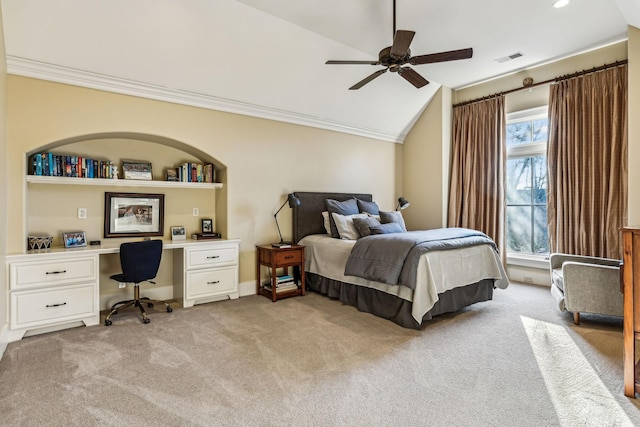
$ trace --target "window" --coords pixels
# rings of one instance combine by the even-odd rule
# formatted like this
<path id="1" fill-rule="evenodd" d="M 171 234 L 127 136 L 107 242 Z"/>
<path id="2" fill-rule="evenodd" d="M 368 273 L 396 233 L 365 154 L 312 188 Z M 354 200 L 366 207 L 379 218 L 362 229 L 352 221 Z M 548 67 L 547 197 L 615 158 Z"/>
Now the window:
<path id="1" fill-rule="evenodd" d="M 506 223 L 507 253 L 514 254 L 546 255 L 549 253 L 546 197 L 547 199 L 547 169 L 546 150 L 548 131 L 547 107 L 510 114 L 507 118 L 506 135 L 507 159 L 506 164 Z"/>

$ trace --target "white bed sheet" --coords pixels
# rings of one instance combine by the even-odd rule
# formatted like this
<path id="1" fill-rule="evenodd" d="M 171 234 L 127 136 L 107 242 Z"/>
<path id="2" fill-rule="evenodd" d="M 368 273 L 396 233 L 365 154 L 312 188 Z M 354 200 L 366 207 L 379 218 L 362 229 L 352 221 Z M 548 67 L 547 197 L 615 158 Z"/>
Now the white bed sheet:
<path id="1" fill-rule="evenodd" d="M 327 235 L 316 234 L 305 237 L 298 243 L 305 246 L 305 271 L 317 274 L 338 281 L 376 289 L 412 302 L 412 316 L 420 324 L 423 317 L 439 299 L 438 293 L 477 282 L 484 279 L 496 279 L 495 286 L 505 289 L 508 285 L 508 279 L 498 256 L 494 249 L 488 245 L 480 245 L 448 250 L 427 252 L 419 260 L 415 290 L 405 287 L 370 281 L 354 276 L 345 276 L 344 272 L 347 260 L 355 241 L 331 238 Z"/>

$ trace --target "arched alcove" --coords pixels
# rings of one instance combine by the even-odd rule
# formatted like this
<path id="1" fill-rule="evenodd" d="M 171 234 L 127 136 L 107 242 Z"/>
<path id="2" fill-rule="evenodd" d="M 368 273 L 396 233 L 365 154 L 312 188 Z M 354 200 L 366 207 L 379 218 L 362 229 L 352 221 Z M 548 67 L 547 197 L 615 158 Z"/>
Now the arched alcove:
<path id="1" fill-rule="evenodd" d="M 164 238 L 170 238 L 170 226 L 186 226 L 188 235 L 199 230 L 201 218 L 213 218 L 215 230 L 227 236 L 227 214 L 226 165 L 209 153 L 182 141 L 158 135 L 129 132 L 106 132 L 73 136 L 48 143 L 27 153 L 27 172 L 34 154 L 49 152 L 60 155 L 85 157 L 111 161 L 119 167 L 123 160 L 141 160 L 152 162 L 153 182 L 133 182 L 121 179 L 103 184 L 77 185 L 74 179 L 61 183 L 30 183 L 28 187 L 25 217 L 28 234 L 48 233 L 54 236 L 54 245 L 60 245 L 60 236 L 63 231 L 76 230 L 86 231 L 88 240 L 99 240 L 103 238 L 104 220 L 104 198 L 106 192 L 122 192 L 148 194 L 155 193 L 165 193 Z M 187 163 L 213 164 L 215 169 L 215 182 L 222 184 L 213 189 L 203 190 L 188 186 L 174 186 L 172 182 L 166 182 L 166 170 Z M 89 214 L 86 220 L 79 219 L 76 210 L 85 208 Z"/>

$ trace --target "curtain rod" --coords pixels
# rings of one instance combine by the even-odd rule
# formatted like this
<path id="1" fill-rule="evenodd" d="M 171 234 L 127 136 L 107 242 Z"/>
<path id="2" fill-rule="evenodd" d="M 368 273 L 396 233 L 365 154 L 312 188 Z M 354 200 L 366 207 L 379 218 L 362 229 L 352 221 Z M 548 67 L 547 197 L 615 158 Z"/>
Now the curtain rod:
<path id="1" fill-rule="evenodd" d="M 457 107 L 466 105 L 487 100 L 512 93 L 542 85 L 557 82 L 584 75 L 627 64 L 628 60 L 622 60 L 585 70 L 579 71 L 574 73 L 568 74 L 525 86 L 504 91 L 478 98 L 452 105 L 453 107 Z"/>

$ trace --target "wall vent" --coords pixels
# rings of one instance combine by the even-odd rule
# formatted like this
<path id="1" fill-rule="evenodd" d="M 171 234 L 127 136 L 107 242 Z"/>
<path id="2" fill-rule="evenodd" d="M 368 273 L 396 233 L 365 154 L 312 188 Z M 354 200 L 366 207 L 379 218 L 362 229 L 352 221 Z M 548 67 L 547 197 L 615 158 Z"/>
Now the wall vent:
<path id="1" fill-rule="evenodd" d="M 517 52 L 497 59 L 494 60 L 499 63 L 503 63 L 523 56 L 525 55 L 521 52 Z"/>

